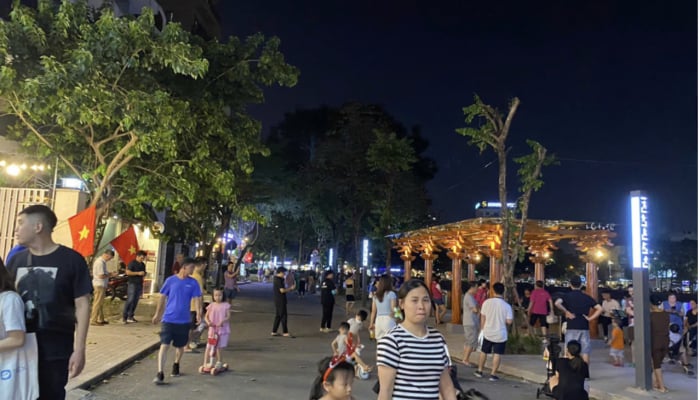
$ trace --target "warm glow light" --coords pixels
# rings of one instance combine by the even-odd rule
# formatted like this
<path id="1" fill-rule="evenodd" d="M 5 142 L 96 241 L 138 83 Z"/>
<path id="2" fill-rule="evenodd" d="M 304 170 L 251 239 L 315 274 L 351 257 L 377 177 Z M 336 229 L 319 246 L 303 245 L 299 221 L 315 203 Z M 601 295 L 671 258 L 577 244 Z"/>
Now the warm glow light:
<path id="1" fill-rule="evenodd" d="M 605 255 L 604 254 L 601 250 L 597 250 L 596 255 L 596 257 L 601 258 Z"/>
<path id="2" fill-rule="evenodd" d="M 8 175 L 14 176 L 18 176 L 20 172 L 20 167 L 14 164 L 7 166 L 6 171 Z"/>

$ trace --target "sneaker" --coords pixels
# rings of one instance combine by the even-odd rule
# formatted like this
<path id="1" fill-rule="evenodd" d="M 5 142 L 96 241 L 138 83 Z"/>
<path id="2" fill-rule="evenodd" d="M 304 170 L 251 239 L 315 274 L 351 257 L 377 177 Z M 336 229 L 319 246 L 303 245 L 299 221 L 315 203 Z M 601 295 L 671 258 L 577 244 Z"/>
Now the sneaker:
<path id="1" fill-rule="evenodd" d="M 123 320 L 122 319 L 121 324 L 126 325 L 127 324 L 127 320 Z"/>
<path id="2" fill-rule="evenodd" d="M 172 369 L 171 376 L 176 377 L 180 376 L 179 365 L 179 363 L 173 363 Z"/>
<path id="3" fill-rule="evenodd" d="M 153 381 L 156 385 L 160 385 L 164 384 L 164 376 L 163 372 L 158 372 L 156 377 L 155 377 Z"/>
<path id="4" fill-rule="evenodd" d="M 133 318 L 128 318 L 126 322 L 129 323 L 137 323 L 138 321 Z"/>
<path id="5" fill-rule="evenodd" d="M 490 375 L 489 380 L 490 381 L 494 382 L 499 380 L 499 377 L 495 375 Z"/>
<path id="6" fill-rule="evenodd" d="M 473 375 L 479 378 L 483 378 L 483 372 L 478 370 L 474 372 Z"/>
<path id="7" fill-rule="evenodd" d="M 325 327 L 324 329 L 323 327 L 318 330 L 323 333 L 325 332 Z"/>

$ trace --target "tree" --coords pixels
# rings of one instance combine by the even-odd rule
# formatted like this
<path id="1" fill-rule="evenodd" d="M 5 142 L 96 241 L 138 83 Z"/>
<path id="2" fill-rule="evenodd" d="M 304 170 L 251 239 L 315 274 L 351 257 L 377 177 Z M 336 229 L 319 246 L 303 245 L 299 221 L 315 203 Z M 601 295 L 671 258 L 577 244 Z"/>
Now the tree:
<path id="1" fill-rule="evenodd" d="M 508 113 L 505 118 L 497 109 L 485 103 L 475 94 L 473 104 L 463 109 L 465 117 L 466 127 L 457 129 L 458 133 L 469 138 L 469 143 L 476 146 L 482 152 L 488 148 L 496 153 L 498 160 L 498 188 L 501 207 L 500 238 L 500 260 L 503 270 L 503 276 L 507 296 L 511 295 L 515 286 L 513 279 L 513 273 L 516 262 L 524 253 L 522 242 L 528 217 L 529 204 L 533 192 L 539 190 L 543 184 L 542 177 L 542 167 L 552 164 L 554 160 L 554 156 L 547 156 L 547 149 L 536 141 L 527 139 L 527 143 L 532 150 L 531 154 L 515 158 L 514 161 L 520 166 L 517 173 L 521 184 L 519 190 L 521 194 L 518 199 L 516 207 L 519 217 L 507 207 L 508 200 L 507 179 L 507 155 L 508 151 L 506 143 L 514 117 L 521 101 L 515 96 L 510 103 Z"/>
<path id="2" fill-rule="evenodd" d="M 75 2 L 63 0 L 57 8 L 51 0 L 40 0 L 36 10 L 20 6 L 13 8 L 9 21 L 0 21 L 0 99 L 12 124 L 9 135 L 21 141 L 24 147 L 41 155 L 58 157 L 67 169 L 85 182 L 91 193 L 91 203 L 97 206 L 97 221 L 112 209 L 132 218 L 143 217 L 143 202 L 150 203 L 155 209 L 171 209 L 181 221 L 213 217 L 223 227 L 234 211 L 243 216 L 249 210 L 239 204 L 239 183 L 254 170 L 249 156 L 267 151 L 259 139 L 260 125 L 246 114 L 246 105 L 264 100 L 260 86 L 276 83 L 289 86 L 296 82 L 297 70 L 285 63 L 276 38 L 265 40 L 261 34 L 242 41 L 232 37 L 226 44 L 203 41 L 182 30 L 178 24 L 167 23 L 160 32 L 156 29 L 152 13 L 146 8 L 138 18 L 116 18 L 110 8 L 92 11 L 84 0 Z"/>

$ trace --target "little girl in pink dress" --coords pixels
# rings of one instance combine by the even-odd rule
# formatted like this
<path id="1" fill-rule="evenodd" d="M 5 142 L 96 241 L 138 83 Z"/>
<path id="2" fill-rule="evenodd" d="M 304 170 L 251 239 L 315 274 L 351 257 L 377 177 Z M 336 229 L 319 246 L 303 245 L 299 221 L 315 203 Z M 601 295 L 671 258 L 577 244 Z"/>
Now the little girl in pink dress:
<path id="1" fill-rule="evenodd" d="M 205 317 L 205 321 L 209 327 L 209 338 L 215 334 L 219 335 L 216 347 L 216 368 L 220 368 L 223 364 L 221 358 L 221 353 L 220 349 L 227 347 L 230 332 L 229 317 L 230 304 L 223 301 L 223 292 L 220 288 L 213 291 L 213 298 L 214 302 L 208 305 Z M 208 365 L 209 349 L 204 356 L 204 365 Z"/>

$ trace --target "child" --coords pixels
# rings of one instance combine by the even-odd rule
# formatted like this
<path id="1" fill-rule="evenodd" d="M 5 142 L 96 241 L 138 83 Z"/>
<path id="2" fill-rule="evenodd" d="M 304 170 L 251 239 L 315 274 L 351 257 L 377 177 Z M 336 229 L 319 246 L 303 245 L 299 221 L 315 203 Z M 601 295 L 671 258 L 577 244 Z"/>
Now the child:
<path id="1" fill-rule="evenodd" d="M 359 353 L 357 352 L 358 346 L 356 339 L 358 337 L 349 332 L 350 326 L 348 322 L 342 322 L 339 327 L 338 331 L 338 335 L 334 340 L 331 345 L 334 357 L 346 357 L 348 362 L 353 361 L 357 363 L 365 372 L 370 372 L 371 368 L 359 357 Z"/>
<path id="2" fill-rule="evenodd" d="M 347 362 L 343 357 L 337 358 L 327 357 L 320 361 L 318 368 L 318 374 L 314 382 L 309 399 L 312 400 L 355 400 L 351 395 L 354 376 L 353 366 Z"/>
<path id="3" fill-rule="evenodd" d="M 621 327 L 621 320 L 615 317 L 612 321 L 612 332 L 611 337 L 609 341 L 610 349 L 610 353 L 609 353 L 612 358 L 612 362 L 613 366 L 620 367 L 624 365 L 624 334 Z"/>
<path id="4" fill-rule="evenodd" d="M 364 326 L 364 322 L 367 318 L 368 314 L 365 310 L 359 310 L 355 315 L 355 317 L 348 320 L 347 322 L 349 325 L 349 333 L 353 335 L 354 340 L 358 348 L 360 347 L 360 329 Z"/>
<path id="5" fill-rule="evenodd" d="M 230 305 L 223 301 L 223 289 L 215 289 L 213 293 L 213 303 L 209 304 L 205 317 L 205 321 L 209 327 L 209 338 L 215 334 L 219 336 L 215 351 L 217 363 L 214 367 L 218 369 L 222 368 L 223 364 L 221 358 L 221 353 L 220 349 L 227 347 L 229 335 L 230 335 L 229 314 Z M 207 349 L 204 359 L 204 365 L 208 365 L 208 358 L 212 349 Z"/>

